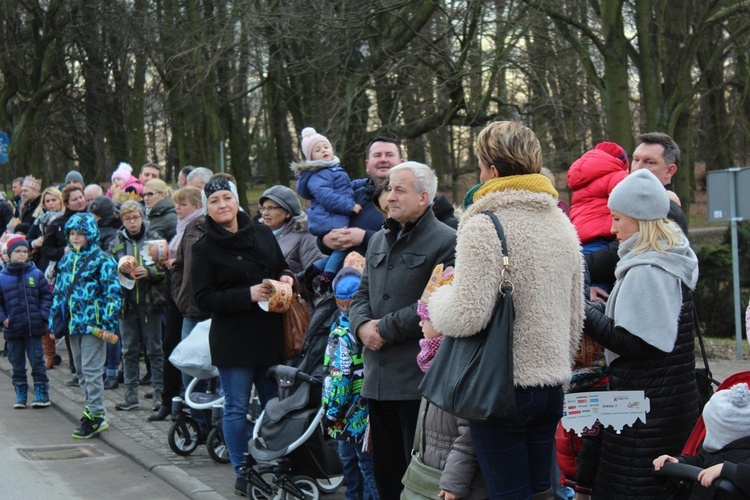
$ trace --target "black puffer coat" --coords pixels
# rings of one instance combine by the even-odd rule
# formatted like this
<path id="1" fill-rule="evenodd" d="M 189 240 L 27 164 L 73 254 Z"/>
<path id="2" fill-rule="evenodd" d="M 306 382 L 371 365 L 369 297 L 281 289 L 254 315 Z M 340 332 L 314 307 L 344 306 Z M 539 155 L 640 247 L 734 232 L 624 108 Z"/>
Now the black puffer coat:
<path id="1" fill-rule="evenodd" d="M 620 355 L 609 367 L 610 390 L 643 390 L 651 402 L 645 425 L 639 420 L 632 426 L 627 426 L 617 435 L 611 427 L 604 430 L 599 473 L 594 498 L 609 499 L 618 498 L 665 499 L 665 492 L 653 475 L 653 459 L 664 454 L 678 457 L 699 415 L 698 398 L 695 376 L 693 295 L 683 283 L 682 290 L 683 301 L 675 346 L 672 352 L 664 353 L 620 327 L 614 327 L 613 321 L 596 308 L 589 305 L 586 310 L 585 332 L 602 345 Z"/>

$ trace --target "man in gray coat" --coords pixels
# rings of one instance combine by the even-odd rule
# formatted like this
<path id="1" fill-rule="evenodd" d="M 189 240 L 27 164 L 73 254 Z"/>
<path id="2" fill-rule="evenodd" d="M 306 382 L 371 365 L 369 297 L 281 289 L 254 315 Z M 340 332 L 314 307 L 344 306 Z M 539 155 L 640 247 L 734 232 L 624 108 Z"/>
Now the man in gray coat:
<path id="1" fill-rule="evenodd" d="M 416 361 L 422 335 L 416 310 L 416 304 L 436 264 L 453 265 L 455 257 L 456 232 L 436 219 L 431 207 L 437 188 L 437 177 L 430 167 L 416 162 L 406 162 L 390 169 L 388 204 L 390 217 L 383 228 L 370 239 L 367 252 L 367 264 L 350 310 L 351 328 L 365 347 L 364 354 L 365 375 L 361 394 L 369 401 L 373 465 L 380 498 L 399 498 L 402 486 L 400 481 L 409 463 L 414 437 L 420 398 L 418 387 L 423 375 Z"/>

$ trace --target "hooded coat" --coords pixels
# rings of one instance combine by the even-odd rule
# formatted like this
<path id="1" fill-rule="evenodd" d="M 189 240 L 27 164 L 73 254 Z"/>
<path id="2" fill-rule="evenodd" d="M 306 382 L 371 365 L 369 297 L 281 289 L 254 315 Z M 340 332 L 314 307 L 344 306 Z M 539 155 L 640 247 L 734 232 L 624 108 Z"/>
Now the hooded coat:
<path id="1" fill-rule="evenodd" d="M 595 149 L 587 152 L 572 164 L 567 175 L 568 188 L 572 189 L 570 217 L 578 233 L 581 242 L 586 243 L 597 238 L 614 239 L 611 232 L 612 218 L 607 204 L 609 196 L 614 187 L 628 175 L 625 166 L 621 160 L 604 151 Z"/>
<path id="2" fill-rule="evenodd" d="M 306 214 L 301 214 L 295 217 L 291 217 L 284 226 L 281 227 L 276 235 L 279 245 L 287 261 L 290 270 L 297 274 L 303 272 L 316 261 L 324 257 L 318 247 L 316 238 L 308 231 L 308 220 Z"/>
<path id="3" fill-rule="evenodd" d="M 653 458 L 665 454 L 677 456 L 688 437 L 699 415 L 697 387 L 695 382 L 694 327 L 694 306 L 691 292 L 698 279 L 698 262 L 685 237 L 676 247 L 663 253 L 651 250 L 641 253 L 630 252 L 638 237 L 638 232 L 620 245 L 620 261 L 616 269 L 617 281 L 606 307 L 606 314 L 598 306 L 587 304 L 585 332 L 608 350 L 610 390 L 643 390 L 651 402 L 645 424 L 639 420 L 617 434 L 610 428 L 604 429 L 598 480 L 595 492 L 595 498 L 664 498 L 664 492 L 653 475 Z"/>
<path id="4" fill-rule="evenodd" d="M 87 334 L 87 326 L 94 326 L 113 332 L 119 331 L 119 323 L 118 319 L 121 305 L 120 287 L 114 258 L 99 248 L 99 231 L 93 216 L 87 213 L 80 213 L 72 216 L 65 226 L 65 233 L 68 237 L 71 230 L 75 230 L 86 235 L 87 243 L 77 250 L 69 244 L 71 251 L 65 254 L 58 263 L 58 269 L 49 321 L 49 332 L 57 334 L 66 330 L 71 334 Z M 61 324 L 60 320 L 67 316 L 68 324 Z M 81 266 L 86 259 L 89 259 L 85 266 Z"/>
<path id="5" fill-rule="evenodd" d="M 311 201 L 310 207 L 307 211 L 309 231 L 316 236 L 323 236 L 331 230 L 348 226 L 355 202 L 352 184 L 347 173 L 336 157 L 330 164 L 320 161 L 300 163 L 292 163 L 291 170 L 299 177 L 296 188 L 301 197 Z"/>
<path id="6" fill-rule="evenodd" d="M 178 218 L 173 200 L 169 196 L 157 202 L 149 211 L 147 218 L 150 223 L 150 230 L 155 233 L 159 234 L 165 241 L 169 241 L 175 236 Z"/>

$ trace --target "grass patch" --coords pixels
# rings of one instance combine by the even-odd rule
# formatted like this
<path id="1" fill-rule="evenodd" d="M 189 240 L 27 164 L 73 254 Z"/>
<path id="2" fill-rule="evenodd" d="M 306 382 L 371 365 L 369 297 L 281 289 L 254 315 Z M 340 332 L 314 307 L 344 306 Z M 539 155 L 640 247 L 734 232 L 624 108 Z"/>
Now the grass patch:
<path id="1" fill-rule="evenodd" d="M 732 360 L 736 359 L 736 339 L 732 338 L 717 338 L 704 336 L 703 339 L 707 357 L 710 359 L 719 359 Z M 743 359 L 750 359 L 750 344 L 744 338 L 742 343 Z M 700 348 L 697 338 L 695 342 L 696 348 L 696 359 L 701 359 Z"/>

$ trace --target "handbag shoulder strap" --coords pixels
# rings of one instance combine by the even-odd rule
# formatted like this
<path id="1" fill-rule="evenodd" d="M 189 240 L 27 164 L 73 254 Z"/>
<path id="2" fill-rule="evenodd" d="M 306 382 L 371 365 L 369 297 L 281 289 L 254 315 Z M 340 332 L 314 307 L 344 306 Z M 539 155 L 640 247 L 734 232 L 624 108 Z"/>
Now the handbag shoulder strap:
<path id="1" fill-rule="evenodd" d="M 703 340 L 696 307 L 694 300 L 693 303 L 693 319 L 695 331 L 696 335 L 697 335 L 703 360 L 707 375 L 710 381 L 712 378 L 712 374 L 710 369 L 706 352 Z"/>
<path id="2" fill-rule="evenodd" d="M 502 280 L 500 286 L 502 295 L 513 292 L 513 284 L 510 280 L 510 262 L 507 248 L 507 244 L 502 225 L 494 213 L 487 211 L 483 211 L 482 214 L 486 215 L 493 223 L 495 227 L 497 235 L 500 241 L 502 253 L 503 254 L 501 276 Z"/>
<path id="3" fill-rule="evenodd" d="M 508 258 L 507 246 L 502 225 L 498 219 L 495 214 L 489 211 L 483 211 L 482 214 L 488 216 L 493 223 L 495 227 L 497 234 L 501 244 L 503 256 Z"/>
<path id="4" fill-rule="evenodd" d="M 416 453 L 418 456 L 423 457 L 423 451 L 421 448 L 423 442 L 424 436 L 423 437 L 424 427 L 423 423 L 424 421 L 424 417 L 427 411 L 428 407 L 430 403 L 424 398 L 422 398 L 418 413 L 418 416 L 414 441 L 413 449 L 412 453 Z"/>

